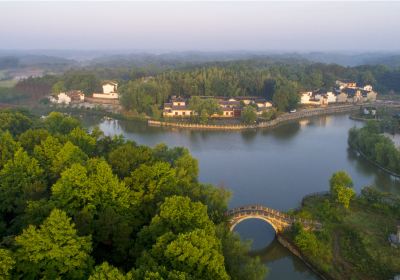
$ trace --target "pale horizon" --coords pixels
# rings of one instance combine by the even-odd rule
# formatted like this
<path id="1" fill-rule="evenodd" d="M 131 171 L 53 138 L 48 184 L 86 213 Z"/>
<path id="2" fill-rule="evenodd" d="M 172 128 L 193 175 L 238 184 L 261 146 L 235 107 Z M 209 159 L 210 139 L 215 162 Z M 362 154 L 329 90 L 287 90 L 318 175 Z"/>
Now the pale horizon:
<path id="1" fill-rule="evenodd" d="M 217 2 L 90 2 L 0 2 L 2 13 L 0 20 L 0 35 L 7 40 L 2 40 L 0 50 L 87 50 L 133 52 L 177 52 L 186 51 L 223 52 L 227 51 L 248 52 L 395 52 L 400 50 L 400 38 L 398 34 L 400 23 L 398 16 L 400 9 L 400 2 Z"/>

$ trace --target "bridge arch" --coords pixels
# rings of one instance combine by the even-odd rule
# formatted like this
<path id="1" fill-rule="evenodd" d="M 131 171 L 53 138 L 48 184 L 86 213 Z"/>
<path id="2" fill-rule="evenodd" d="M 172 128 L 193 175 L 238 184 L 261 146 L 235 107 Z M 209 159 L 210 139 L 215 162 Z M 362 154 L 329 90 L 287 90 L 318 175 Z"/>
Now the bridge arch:
<path id="1" fill-rule="evenodd" d="M 258 215 L 251 215 L 236 219 L 230 223 L 230 231 L 233 231 L 237 225 L 241 223 L 243 221 L 251 219 L 256 219 L 264 221 L 270 225 L 274 229 L 275 233 L 278 233 L 280 230 L 278 226 L 271 220 L 265 217 Z"/>
<path id="2" fill-rule="evenodd" d="M 239 207 L 229 210 L 224 214 L 228 217 L 229 223 L 229 227 L 231 231 L 241 222 L 248 219 L 259 219 L 264 221 L 270 224 L 274 229 L 277 234 L 286 229 L 290 227 L 296 222 L 300 222 L 305 228 L 310 229 L 319 229 L 321 226 L 321 224 L 315 221 L 302 219 L 294 217 L 280 211 L 260 205 L 249 205 L 247 206 Z"/>

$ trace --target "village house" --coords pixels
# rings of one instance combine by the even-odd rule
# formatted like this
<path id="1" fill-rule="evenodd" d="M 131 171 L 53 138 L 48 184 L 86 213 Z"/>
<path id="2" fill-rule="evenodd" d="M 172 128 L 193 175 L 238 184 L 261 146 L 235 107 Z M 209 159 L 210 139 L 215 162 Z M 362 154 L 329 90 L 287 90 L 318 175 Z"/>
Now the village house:
<path id="1" fill-rule="evenodd" d="M 340 92 L 336 95 L 337 103 L 346 103 L 348 100 L 348 95 L 344 92 Z"/>
<path id="2" fill-rule="evenodd" d="M 163 115 L 165 117 L 189 117 L 194 115 L 194 111 L 188 108 L 186 100 L 180 97 L 173 97 L 170 103 L 166 103 L 164 104 Z"/>
<path id="3" fill-rule="evenodd" d="M 242 109 L 241 102 L 233 98 L 231 98 L 227 100 L 219 100 L 218 103 L 222 111 L 222 115 L 215 114 L 211 117 L 225 117 L 223 118 L 230 117 L 240 117 L 241 111 Z"/>
<path id="4" fill-rule="evenodd" d="M 219 118 L 236 118 L 240 117 L 243 106 L 252 105 L 257 108 L 257 113 L 259 114 L 272 108 L 272 103 L 258 97 L 235 97 L 229 98 L 223 97 L 201 96 L 199 97 L 203 99 L 211 98 L 217 101 L 222 113 L 214 114 L 210 117 Z M 197 113 L 192 110 L 188 108 L 186 99 L 179 97 L 172 97 L 170 102 L 164 104 L 163 113 L 163 117 L 186 117 L 195 115 Z"/>
<path id="5" fill-rule="evenodd" d="M 321 106 L 330 104 L 335 103 L 354 103 L 371 102 L 375 101 L 377 97 L 377 93 L 373 91 L 372 85 L 366 85 L 362 87 L 357 87 L 357 83 L 352 81 L 336 81 L 337 87 L 332 91 L 325 91 L 321 90 L 313 91 L 302 92 L 300 96 L 300 104 Z"/>
<path id="6" fill-rule="evenodd" d="M 79 103 L 84 102 L 85 98 L 85 96 L 82 91 L 78 90 L 73 90 L 65 92 L 60 92 L 59 94 L 50 97 L 50 102 L 58 104 L 63 104 L 68 105 L 71 103 Z"/>
<path id="7" fill-rule="evenodd" d="M 300 100 L 300 104 L 309 105 L 313 105 L 317 106 L 328 105 L 328 99 L 325 95 L 318 92 L 307 91 L 309 92 L 305 92 L 301 93 Z"/>
<path id="8" fill-rule="evenodd" d="M 349 80 L 338 80 L 334 83 L 336 83 L 336 87 L 340 89 L 341 90 L 345 88 L 355 88 L 357 87 L 357 83 L 353 81 Z"/>
<path id="9" fill-rule="evenodd" d="M 118 87 L 118 83 L 111 81 L 107 81 L 102 84 L 103 92 L 104 93 L 93 93 L 93 98 L 106 99 L 119 99 L 119 95 L 117 91 Z"/>

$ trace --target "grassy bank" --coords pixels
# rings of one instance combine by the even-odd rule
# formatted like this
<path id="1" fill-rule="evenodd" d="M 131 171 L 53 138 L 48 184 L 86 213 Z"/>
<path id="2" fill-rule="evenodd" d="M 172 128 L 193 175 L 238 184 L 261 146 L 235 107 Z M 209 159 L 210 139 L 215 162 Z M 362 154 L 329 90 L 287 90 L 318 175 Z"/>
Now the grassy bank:
<path id="1" fill-rule="evenodd" d="M 372 188 L 364 188 L 361 194 L 353 198 L 348 209 L 345 208 L 333 198 L 331 194 L 312 196 L 303 199 L 302 207 L 293 213 L 299 216 L 320 220 L 323 224 L 323 230 L 319 232 L 307 233 L 295 227 L 289 232 L 285 232 L 285 237 L 298 246 L 305 258 L 316 268 L 333 279 L 391 279 L 400 272 L 400 249 L 392 248 L 388 241 L 389 234 L 395 232 L 397 223 L 400 217 L 400 197 L 391 194 L 381 193 Z"/>

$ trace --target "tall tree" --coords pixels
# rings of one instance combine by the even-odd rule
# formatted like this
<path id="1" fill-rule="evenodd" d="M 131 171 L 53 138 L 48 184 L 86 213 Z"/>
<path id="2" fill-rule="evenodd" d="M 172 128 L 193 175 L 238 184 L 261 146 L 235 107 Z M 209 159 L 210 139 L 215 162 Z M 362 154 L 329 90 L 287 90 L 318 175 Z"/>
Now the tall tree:
<path id="1" fill-rule="evenodd" d="M 54 279 L 61 277 L 68 279 L 82 279 L 87 275 L 93 263 L 90 256 L 91 248 L 91 242 L 90 237 L 79 237 L 73 223 L 66 213 L 55 208 L 40 227 L 30 225 L 23 233 L 15 238 L 16 245 L 17 245 L 16 257 L 18 265 L 18 272 L 22 277 L 30 279 Z"/>

